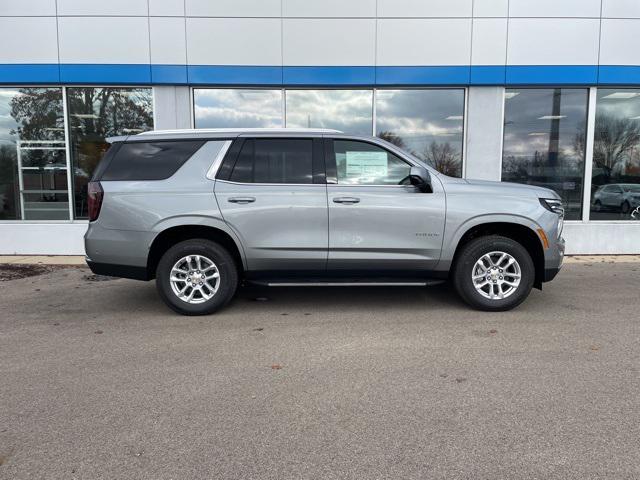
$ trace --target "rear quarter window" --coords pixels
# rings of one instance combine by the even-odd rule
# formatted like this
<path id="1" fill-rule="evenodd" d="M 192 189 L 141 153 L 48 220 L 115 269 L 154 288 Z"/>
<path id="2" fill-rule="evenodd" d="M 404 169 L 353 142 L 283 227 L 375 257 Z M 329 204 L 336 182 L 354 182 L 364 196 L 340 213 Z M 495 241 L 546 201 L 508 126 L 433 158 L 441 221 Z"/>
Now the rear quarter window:
<path id="1" fill-rule="evenodd" d="M 201 141 L 157 141 L 155 142 L 134 142 L 121 144 L 119 148 L 106 166 L 100 180 L 111 181 L 164 180 L 172 176 L 205 142 Z"/>

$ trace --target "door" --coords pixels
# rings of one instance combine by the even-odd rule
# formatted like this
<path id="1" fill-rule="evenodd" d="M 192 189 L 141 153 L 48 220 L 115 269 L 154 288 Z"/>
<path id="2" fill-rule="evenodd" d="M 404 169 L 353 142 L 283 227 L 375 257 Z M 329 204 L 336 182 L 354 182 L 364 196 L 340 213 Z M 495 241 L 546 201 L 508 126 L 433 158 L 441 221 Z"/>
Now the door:
<path id="1" fill-rule="evenodd" d="M 408 178 L 411 164 L 378 145 L 362 141 L 334 139 L 324 141 L 327 154 L 327 188 L 329 215 L 329 250 L 328 269 L 333 270 L 349 270 L 387 274 L 396 273 L 403 274 L 430 271 L 440 259 L 445 218 L 445 194 L 437 178 L 432 177 L 433 193 L 423 193 L 409 183 Z"/>
<path id="2" fill-rule="evenodd" d="M 248 138 L 235 141 L 242 142 L 235 161 L 225 158 L 222 170 L 227 178 L 216 178 L 215 195 L 224 219 L 237 234 L 243 245 L 249 270 L 254 271 L 285 270 L 299 270 L 324 271 L 326 266 L 328 243 L 328 215 L 321 138 Z"/>

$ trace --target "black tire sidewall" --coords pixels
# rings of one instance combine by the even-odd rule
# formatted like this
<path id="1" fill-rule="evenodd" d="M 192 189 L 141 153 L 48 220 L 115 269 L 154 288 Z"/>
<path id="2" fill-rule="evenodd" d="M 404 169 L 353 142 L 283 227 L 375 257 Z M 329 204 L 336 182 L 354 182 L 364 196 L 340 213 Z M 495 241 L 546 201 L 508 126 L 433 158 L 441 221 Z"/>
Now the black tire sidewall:
<path id="1" fill-rule="evenodd" d="M 226 305 L 233 297 L 236 291 L 238 283 L 238 271 L 233 259 L 226 249 L 214 242 L 202 239 L 182 241 L 168 249 L 161 258 L 156 271 L 156 286 L 161 297 L 168 306 L 178 313 L 185 315 L 203 315 L 213 313 Z M 189 255 L 202 255 L 213 261 L 220 272 L 220 284 L 216 293 L 210 300 L 200 304 L 190 304 L 178 298 L 174 293 L 170 284 L 170 273 L 173 266 L 179 259 Z"/>
<path id="2" fill-rule="evenodd" d="M 629 202 L 627 201 L 625 201 L 621 206 L 621 212 L 624 214 L 626 214 L 630 212 L 631 210 L 631 206 Z"/>
<path id="3" fill-rule="evenodd" d="M 535 268 L 531 257 L 525 248 L 516 241 L 506 237 L 496 236 L 476 238 L 464 246 L 456 262 L 454 269 L 454 285 L 458 293 L 466 303 L 477 309 L 488 311 L 502 311 L 512 309 L 524 301 L 532 289 L 535 278 Z M 476 262 L 481 256 L 492 251 L 501 251 L 509 254 L 515 258 L 521 268 L 521 279 L 520 284 L 514 293 L 501 300 L 492 300 L 484 297 L 475 289 L 471 276 Z"/>

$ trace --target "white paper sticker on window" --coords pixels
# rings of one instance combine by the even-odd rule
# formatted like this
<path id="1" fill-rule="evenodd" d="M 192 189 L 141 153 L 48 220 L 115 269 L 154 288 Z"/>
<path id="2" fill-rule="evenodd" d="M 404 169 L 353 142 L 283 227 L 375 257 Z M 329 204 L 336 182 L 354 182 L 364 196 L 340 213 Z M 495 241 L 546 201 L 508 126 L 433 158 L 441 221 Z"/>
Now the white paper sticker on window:
<path id="1" fill-rule="evenodd" d="M 371 151 L 346 151 L 346 178 L 373 178 L 386 177 L 388 170 L 387 152 Z"/>

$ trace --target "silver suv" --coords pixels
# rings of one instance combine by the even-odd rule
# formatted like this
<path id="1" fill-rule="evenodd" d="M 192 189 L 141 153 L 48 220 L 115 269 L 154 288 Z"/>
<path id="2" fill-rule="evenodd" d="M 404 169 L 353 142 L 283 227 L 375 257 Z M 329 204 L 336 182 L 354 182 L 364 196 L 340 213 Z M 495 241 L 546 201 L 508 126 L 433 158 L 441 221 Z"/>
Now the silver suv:
<path id="1" fill-rule="evenodd" d="M 445 176 L 394 145 L 377 138 L 349 135 L 334 130 L 235 129 L 160 131 L 110 139 L 112 144 L 88 186 L 90 221 L 85 240 L 88 266 L 98 274 L 145 280 L 155 279 L 160 296 L 173 310 L 186 315 L 210 314 L 230 302 L 240 282 L 256 282 L 271 286 L 318 285 L 423 285 L 449 280 L 463 300 L 476 309 L 492 311 L 509 310 L 522 302 L 532 289 L 554 278 L 561 266 L 564 252 L 562 204 L 558 195 L 549 189 L 517 184 L 467 180 Z"/>

